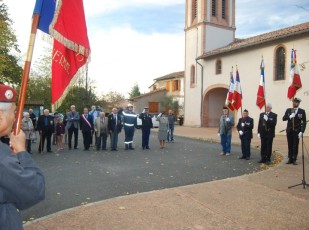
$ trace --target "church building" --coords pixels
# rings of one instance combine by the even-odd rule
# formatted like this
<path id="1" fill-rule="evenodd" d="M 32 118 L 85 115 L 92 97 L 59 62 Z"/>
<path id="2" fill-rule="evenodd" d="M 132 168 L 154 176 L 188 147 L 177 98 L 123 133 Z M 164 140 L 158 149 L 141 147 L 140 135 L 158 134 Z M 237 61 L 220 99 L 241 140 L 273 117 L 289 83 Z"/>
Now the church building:
<path id="1" fill-rule="evenodd" d="M 257 93 L 260 80 L 260 65 L 263 57 L 264 65 L 266 103 L 272 103 L 273 112 L 278 113 L 278 120 L 276 131 L 278 133 L 286 128 L 286 122 L 281 121 L 286 109 L 292 106 L 292 102 L 287 97 L 287 93 L 290 82 L 291 50 L 295 49 L 297 53 L 297 62 L 299 66 L 302 86 L 295 95 L 301 99 L 300 107 L 306 110 L 308 119 L 309 115 L 309 22 L 243 39 L 236 39 L 235 14 L 235 0 L 186 0 L 185 39 L 185 47 L 184 114 L 186 126 L 201 127 L 217 127 L 222 110 L 225 103 L 230 81 L 230 75 L 232 71 L 235 81 L 236 74 L 238 68 L 242 93 L 242 110 L 247 109 L 255 124 L 254 132 L 256 133 L 259 115 L 263 111 L 256 104 Z M 241 109 L 233 113 L 236 124 L 241 115 Z M 308 136 L 308 129 L 304 135 Z"/>

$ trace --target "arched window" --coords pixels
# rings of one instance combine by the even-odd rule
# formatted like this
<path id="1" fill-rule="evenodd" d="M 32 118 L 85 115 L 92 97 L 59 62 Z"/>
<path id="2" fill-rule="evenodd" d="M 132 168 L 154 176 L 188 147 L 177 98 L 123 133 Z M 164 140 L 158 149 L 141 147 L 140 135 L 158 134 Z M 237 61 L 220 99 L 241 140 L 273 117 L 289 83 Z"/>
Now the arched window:
<path id="1" fill-rule="evenodd" d="M 215 67 L 216 70 L 216 74 L 221 74 L 222 72 L 222 61 L 221 60 L 217 60 L 216 63 L 216 69 Z"/>
<path id="2" fill-rule="evenodd" d="M 192 23 L 194 21 L 197 16 L 197 0 L 192 0 Z"/>
<path id="3" fill-rule="evenodd" d="M 285 48 L 281 46 L 276 49 L 275 56 L 275 79 L 273 80 L 284 80 L 285 78 Z"/>
<path id="4" fill-rule="evenodd" d="M 195 87 L 195 66 L 193 65 L 191 66 L 190 81 L 190 86 L 191 88 Z"/>
<path id="5" fill-rule="evenodd" d="M 216 0 L 212 0 L 212 16 L 214 16 L 215 18 L 216 14 Z"/>

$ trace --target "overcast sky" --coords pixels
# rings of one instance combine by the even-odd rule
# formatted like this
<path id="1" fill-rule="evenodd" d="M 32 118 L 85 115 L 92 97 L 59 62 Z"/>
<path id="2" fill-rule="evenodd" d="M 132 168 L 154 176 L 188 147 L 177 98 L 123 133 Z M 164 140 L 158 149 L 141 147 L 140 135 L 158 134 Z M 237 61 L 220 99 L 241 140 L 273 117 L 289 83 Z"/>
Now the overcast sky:
<path id="1" fill-rule="evenodd" d="M 184 70 L 184 40 L 185 0 L 84 0 L 84 5 L 91 49 L 91 62 L 89 66 L 89 76 L 96 84 L 98 95 L 111 91 L 118 91 L 126 96 L 136 82 L 139 85 L 141 92 L 148 92 L 148 87 L 153 83 L 153 79 L 174 72 Z M 244 38 L 287 27 L 309 21 L 309 0 L 236 0 L 236 37 Z M 13 27 L 16 33 L 21 52 L 25 55 L 29 39 L 32 13 L 36 0 L 2 0 L 9 8 L 10 17 L 14 22 Z M 41 55 L 43 46 L 49 46 L 38 36 L 35 47 L 33 63 Z"/>

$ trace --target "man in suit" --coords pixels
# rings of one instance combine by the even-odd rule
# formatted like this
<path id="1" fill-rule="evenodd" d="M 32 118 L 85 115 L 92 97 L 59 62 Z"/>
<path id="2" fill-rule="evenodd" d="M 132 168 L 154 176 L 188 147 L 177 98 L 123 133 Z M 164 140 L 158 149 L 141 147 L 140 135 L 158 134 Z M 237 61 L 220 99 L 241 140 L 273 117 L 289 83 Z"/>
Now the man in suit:
<path id="1" fill-rule="evenodd" d="M 277 114 L 276 114 L 271 111 L 273 106 L 269 103 L 267 103 L 266 107 L 266 111 L 262 113 L 260 113 L 258 127 L 258 136 L 261 140 L 261 160 L 257 163 L 264 163 L 269 164 L 271 163 L 271 159 L 272 149 L 273 139 L 275 136 L 275 127 L 277 123 Z"/>
<path id="2" fill-rule="evenodd" d="M 142 121 L 142 149 L 150 149 L 149 146 L 149 140 L 150 132 L 151 128 L 153 128 L 152 118 L 150 114 L 149 115 L 149 111 L 148 107 L 145 107 L 143 111 L 139 116 L 139 117 Z"/>
<path id="3" fill-rule="evenodd" d="M 80 130 L 82 131 L 83 137 L 84 149 L 85 151 L 89 151 L 90 146 L 92 137 L 91 135 L 93 131 L 93 116 L 88 113 L 88 108 L 84 108 L 83 111 L 83 113 L 80 118 Z"/>
<path id="4" fill-rule="evenodd" d="M 99 149 L 106 150 L 106 146 L 107 136 L 109 132 L 108 129 L 108 118 L 106 117 L 104 112 L 100 112 L 99 115 L 100 116 L 96 118 L 94 124 L 94 128 L 96 136 L 96 147 L 97 151 L 101 150 Z"/>
<path id="5" fill-rule="evenodd" d="M 68 131 L 68 145 L 69 149 L 72 149 L 72 138 L 74 132 L 74 149 L 77 149 L 78 143 L 78 128 L 80 117 L 78 112 L 76 111 L 75 106 L 76 105 L 71 105 L 71 111 L 66 114 L 67 115 L 66 120 L 66 128 Z"/>
<path id="6" fill-rule="evenodd" d="M 219 123 L 218 134 L 219 138 L 220 136 L 222 149 L 221 155 L 224 155 L 229 156 L 231 151 L 231 143 L 232 133 L 232 129 L 234 125 L 234 117 L 229 114 L 229 112 L 228 108 L 224 106 L 223 109 L 223 115 L 221 115 Z"/>
<path id="7" fill-rule="evenodd" d="M 121 131 L 121 118 L 119 114 L 118 115 L 118 110 L 117 108 L 113 108 L 112 111 L 113 112 L 109 114 L 108 119 L 108 129 L 110 134 L 111 146 L 111 150 L 114 151 L 118 151 L 117 149 L 118 139 L 118 135 Z"/>
<path id="8" fill-rule="evenodd" d="M 47 141 L 47 147 L 46 145 L 47 152 L 51 152 L 51 140 L 52 134 L 54 131 L 54 118 L 50 115 L 49 114 L 49 110 L 47 109 L 46 108 L 43 112 L 44 114 L 40 116 L 37 123 L 37 127 L 40 135 L 40 139 L 39 148 L 38 150 L 40 154 L 43 150 L 44 148 L 45 138 Z"/>
<path id="9" fill-rule="evenodd" d="M 299 139 L 302 138 L 304 132 L 306 128 L 306 115 L 305 110 L 304 110 L 298 107 L 301 101 L 302 100 L 296 97 L 293 100 L 293 108 L 288 108 L 285 113 L 283 117 L 283 121 L 287 121 L 287 125 L 286 132 L 288 144 L 288 156 L 289 160 L 288 160 L 287 164 L 292 164 L 297 165 L 296 160 L 297 160 L 298 152 Z"/>
<path id="10" fill-rule="evenodd" d="M 252 136 L 253 138 L 252 132 L 254 125 L 254 121 L 251 117 L 247 116 L 249 115 L 248 110 L 245 109 L 242 114 L 242 118 L 239 119 L 238 123 L 237 128 L 241 142 L 242 156 L 239 157 L 239 159 L 243 159 L 250 160 L 251 152 L 250 147 Z"/>

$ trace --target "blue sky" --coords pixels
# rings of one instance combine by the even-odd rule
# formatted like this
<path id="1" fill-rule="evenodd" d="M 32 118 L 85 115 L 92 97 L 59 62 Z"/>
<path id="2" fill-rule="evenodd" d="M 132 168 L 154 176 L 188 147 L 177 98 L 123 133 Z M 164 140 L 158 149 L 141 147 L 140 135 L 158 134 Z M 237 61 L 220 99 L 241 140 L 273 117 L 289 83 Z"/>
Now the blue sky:
<path id="1" fill-rule="evenodd" d="M 184 46 L 185 0 L 84 0 L 84 5 L 88 29 L 88 34 L 92 52 L 89 67 L 89 76 L 96 84 L 98 94 L 105 93 L 109 91 L 117 91 L 126 95 L 137 82 L 142 92 L 148 92 L 148 87 L 153 83 L 153 79 L 174 72 L 184 70 Z M 244 38 L 309 21 L 309 0 L 236 0 L 236 38 Z M 10 15 L 14 22 L 13 28 L 16 32 L 21 51 L 25 53 L 27 48 L 31 22 L 31 17 L 35 0 L 3 0 L 8 5 Z M 44 46 L 49 46 L 38 37 L 36 41 L 33 63 L 38 59 Z"/>

